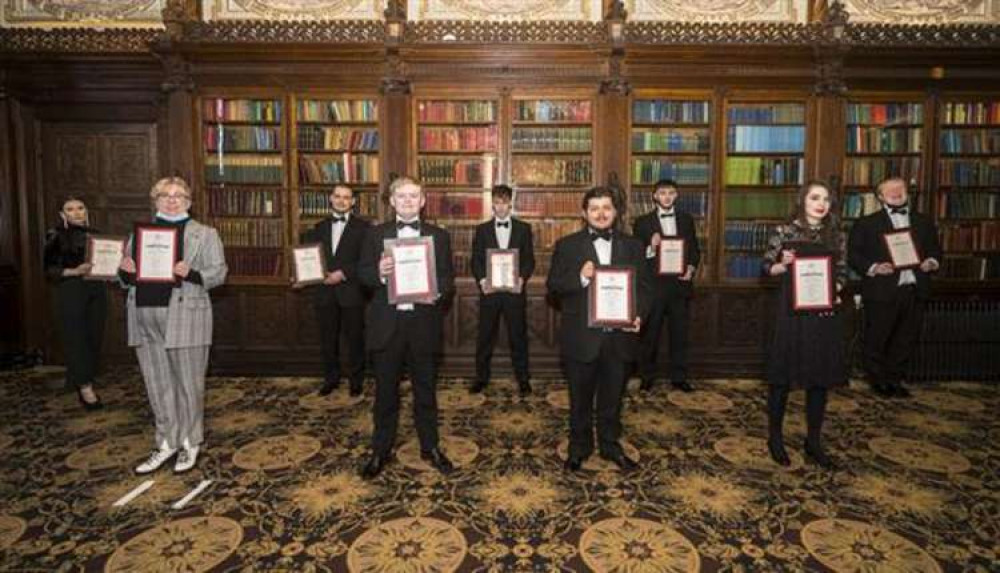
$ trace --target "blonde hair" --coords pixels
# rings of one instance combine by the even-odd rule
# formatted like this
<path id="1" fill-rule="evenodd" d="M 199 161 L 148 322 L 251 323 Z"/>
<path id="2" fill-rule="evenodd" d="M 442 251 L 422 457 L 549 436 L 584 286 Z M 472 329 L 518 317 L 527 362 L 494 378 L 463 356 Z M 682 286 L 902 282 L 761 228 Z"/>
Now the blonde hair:
<path id="1" fill-rule="evenodd" d="M 419 182 L 412 178 L 404 176 L 394 179 L 389 187 L 389 194 L 390 196 L 394 195 L 397 190 L 405 186 L 409 186 L 410 185 L 418 187 L 422 191 L 422 186 Z"/>
<path id="2" fill-rule="evenodd" d="M 192 200 L 192 192 L 190 186 L 183 178 L 175 176 L 162 178 L 155 183 L 151 189 L 150 194 L 151 200 L 155 202 L 160 195 L 165 193 L 168 188 L 175 187 L 181 190 L 189 202 Z"/>

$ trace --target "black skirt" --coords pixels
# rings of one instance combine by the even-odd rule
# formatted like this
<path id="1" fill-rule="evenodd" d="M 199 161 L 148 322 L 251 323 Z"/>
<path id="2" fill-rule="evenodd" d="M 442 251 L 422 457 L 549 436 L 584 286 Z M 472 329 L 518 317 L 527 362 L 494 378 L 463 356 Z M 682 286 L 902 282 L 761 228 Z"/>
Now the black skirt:
<path id="1" fill-rule="evenodd" d="M 792 309 L 790 278 L 787 272 L 782 278 L 775 311 L 775 328 L 769 351 L 767 377 L 769 383 L 794 388 L 828 388 L 847 384 L 847 374 L 843 316 L 838 311 L 826 317 L 816 313 L 794 313 Z"/>

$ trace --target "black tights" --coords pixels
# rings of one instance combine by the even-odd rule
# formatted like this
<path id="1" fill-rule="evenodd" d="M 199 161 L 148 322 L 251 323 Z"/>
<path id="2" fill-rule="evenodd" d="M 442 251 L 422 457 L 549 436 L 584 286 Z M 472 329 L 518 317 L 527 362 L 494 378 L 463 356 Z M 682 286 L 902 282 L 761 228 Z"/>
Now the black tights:
<path id="1" fill-rule="evenodd" d="M 821 443 L 821 433 L 826 407 L 828 393 L 826 388 L 813 388 L 806 391 L 807 442 L 809 446 L 818 449 Z M 783 444 L 783 425 L 789 392 L 789 387 L 784 385 L 770 384 L 768 395 L 768 440 L 778 444 Z"/>

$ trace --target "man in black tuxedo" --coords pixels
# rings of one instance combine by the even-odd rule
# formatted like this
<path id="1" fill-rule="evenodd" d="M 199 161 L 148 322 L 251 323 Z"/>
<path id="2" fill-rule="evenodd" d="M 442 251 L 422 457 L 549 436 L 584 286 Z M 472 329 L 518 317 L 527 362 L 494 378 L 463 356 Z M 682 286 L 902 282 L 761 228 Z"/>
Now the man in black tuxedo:
<path id="1" fill-rule="evenodd" d="M 858 220 L 851 230 L 848 247 L 848 263 L 862 278 L 862 296 L 865 312 L 864 359 L 866 372 L 875 391 L 882 396 L 907 398 L 911 393 L 901 384 L 919 338 L 925 302 L 930 296 L 931 274 L 939 269 L 942 256 L 937 230 L 931 219 L 915 211 L 908 201 L 907 183 L 899 177 L 891 177 L 878 184 L 877 193 L 883 208 Z M 886 233 L 906 228 L 910 229 L 921 263 L 913 268 L 899 269 L 894 266 L 884 237 Z"/>
<path id="2" fill-rule="evenodd" d="M 363 240 L 369 226 L 368 221 L 351 213 L 356 200 L 352 189 L 345 185 L 336 185 L 329 198 L 333 214 L 318 223 L 302 237 L 302 243 L 321 243 L 327 273 L 322 285 L 313 286 L 314 305 L 319 328 L 325 380 L 319 392 L 323 396 L 329 395 L 339 384 L 341 371 L 339 340 L 341 333 L 346 337 L 350 375 L 350 396 L 362 394 L 364 373 L 364 349 L 363 328 L 365 296 L 357 273 Z"/>
<path id="3" fill-rule="evenodd" d="M 513 190 L 507 185 L 495 185 L 492 190 L 492 207 L 495 217 L 477 227 L 472 247 L 471 270 L 480 288 L 478 333 L 476 351 L 476 380 L 470 390 L 473 394 L 483 392 L 490 379 L 490 365 L 500 318 L 506 321 L 512 362 L 521 397 L 530 395 L 525 286 L 535 267 L 532 230 L 530 225 L 512 216 L 513 200 Z M 487 249 L 512 249 L 518 251 L 519 281 L 514 292 L 492 292 L 486 283 L 487 271 Z"/>
<path id="4" fill-rule="evenodd" d="M 701 257 L 693 217 L 674 206 L 678 195 L 677 185 L 673 180 L 665 179 L 656 183 L 653 193 L 656 209 L 634 220 L 633 233 L 646 247 L 646 261 L 655 284 L 649 319 L 642 331 L 639 367 L 642 380 L 641 389 L 648 391 L 653 389 L 657 375 L 657 356 L 664 319 L 666 315 L 669 334 L 670 356 L 670 377 L 673 387 L 688 393 L 694 389 L 687 379 L 687 338 L 689 301 L 693 294 L 693 278 Z M 686 268 L 682 275 L 658 275 L 658 248 L 663 237 L 680 238 L 684 240 L 684 256 Z"/>
<path id="5" fill-rule="evenodd" d="M 395 443 L 399 413 L 399 384 L 405 364 L 410 374 L 414 399 L 414 416 L 422 457 L 442 473 L 449 473 L 454 467 L 439 447 L 436 389 L 437 374 L 436 355 L 441 350 L 443 333 L 443 302 L 454 292 L 454 275 L 449 234 L 443 229 L 421 221 L 419 217 L 426 199 L 420 184 L 410 178 L 402 177 L 390 184 L 390 202 L 396 213 L 392 221 L 370 228 L 363 245 L 359 271 L 362 283 L 375 291 L 368 312 L 366 344 L 372 355 L 376 381 L 372 454 L 362 471 L 362 476 L 369 479 L 378 475 L 389 460 Z M 423 237 L 433 237 L 436 278 L 439 296 L 432 304 L 389 304 L 387 282 L 394 271 L 394 261 L 390 253 L 384 250 L 384 240 Z"/>
<path id="6" fill-rule="evenodd" d="M 652 283 L 645 261 L 643 246 L 636 238 L 613 231 L 618 210 L 612 193 L 608 188 L 596 187 L 584 194 L 582 205 L 586 228 L 561 239 L 555 244 L 547 286 L 549 292 L 560 302 L 562 314 L 558 336 L 563 364 L 567 378 L 570 398 L 570 442 L 566 470 L 577 471 L 594 449 L 593 419 L 595 408 L 595 395 L 599 455 L 627 471 L 635 470 L 637 463 L 626 456 L 619 442 L 622 433 L 621 410 L 622 395 L 627 373 L 626 363 L 636 360 L 642 318 L 648 312 Z M 635 270 L 637 319 L 628 329 L 592 328 L 588 326 L 588 288 L 598 265 L 630 266 Z"/>

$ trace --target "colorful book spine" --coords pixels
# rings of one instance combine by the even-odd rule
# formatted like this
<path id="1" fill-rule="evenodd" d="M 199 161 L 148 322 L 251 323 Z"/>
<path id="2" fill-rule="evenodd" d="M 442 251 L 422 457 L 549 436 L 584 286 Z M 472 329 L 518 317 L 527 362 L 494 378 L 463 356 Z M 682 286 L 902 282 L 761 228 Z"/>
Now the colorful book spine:
<path id="1" fill-rule="evenodd" d="M 805 150 L 805 125 L 781 125 L 777 126 L 765 125 L 735 125 L 728 128 L 728 149 L 730 153 L 800 153 Z"/>
<path id="2" fill-rule="evenodd" d="M 280 251 L 263 251 L 250 249 L 230 248 L 230 245 L 226 245 L 226 261 L 231 276 L 254 277 L 275 277 L 280 276 L 283 257 Z"/>
<path id="3" fill-rule="evenodd" d="M 512 180 L 522 186 L 553 186 L 568 185 L 577 186 L 590 184 L 593 178 L 590 158 L 543 158 L 528 156 L 514 156 L 512 164 Z"/>
<path id="4" fill-rule="evenodd" d="M 280 123 L 282 115 L 282 105 L 280 101 L 274 100 L 259 100 L 211 98 L 203 100 L 202 109 L 205 121 L 214 122 L 246 122 L 269 123 Z"/>
<path id="5" fill-rule="evenodd" d="M 919 153 L 922 149 L 923 130 L 919 128 L 890 128 L 859 126 L 849 126 L 846 133 L 848 153 Z"/>
<path id="6" fill-rule="evenodd" d="M 1000 217 L 1000 192 L 987 193 L 954 192 L 940 194 L 938 205 L 938 213 L 940 217 L 955 218 L 993 218 Z"/>
<path id="7" fill-rule="evenodd" d="M 763 252 L 767 247 L 768 240 L 777 225 L 773 223 L 764 223 L 749 221 L 727 221 L 724 230 L 724 245 L 727 250 L 734 251 Z"/>
<path id="8" fill-rule="evenodd" d="M 245 189 L 229 187 L 221 188 L 213 187 L 208 190 L 209 211 L 214 215 L 269 217 L 280 217 L 282 213 L 282 194 L 280 190 L 264 190 L 253 188 Z"/>
<path id="9" fill-rule="evenodd" d="M 941 153 L 959 155 L 965 154 L 978 155 L 1000 155 L 1000 128 L 990 129 L 942 129 L 940 139 Z"/>
<path id="10" fill-rule="evenodd" d="M 420 126 L 418 130 L 418 145 L 419 151 L 462 151 L 485 152 L 498 150 L 498 129 L 496 125 L 489 126 L 465 127 Z"/>
<path id="11" fill-rule="evenodd" d="M 631 143 L 633 152 L 666 152 L 707 153 L 710 149 L 710 135 L 707 130 L 698 128 L 637 128 L 632 130 Z"/>
<path id="12" fill-rule="evenodd" d="M 248 154 L 234 155 L 227 155 L 219 153 L 205 156 L 204 173 L 205 181 L 210 184 L 221 183 L 251 183 L 278 184 L 282 183 L 284 171 L 282 157 L 274 155 L 252 155 Z"/>
<path id="13" fill-rule="evenodd" d="M 729 108 L 727 116 L 729 124 L 800 124 L 805 123 L 805 106 L 801 104 L 739 104 Z"/>
<path id="14" fill-rule="evenodd" d="M 841 217 L 854 219 L 876 212 L 881 208 L 881 204 L 878 200 L 874 193 L 848 193 L 843 196 Z"/>
<path id="15" fill-rule="evenodd" d="M 483 199 L 482 194 L 470 195 L 464 195 L 447 193 L 429 192 L 426 196 L 425 211 L 428 217 L 439 219 L 464 219 L 468 218 L 481 219 L 483 215 Z"/>
<path id="16" fill-rule="evenodd" d="M 763 257 L 759 256 L 739 254 L 726 255 L 726 276 L 730 278 L 742 279 L 763 277 Z"/>
<path id="17" fill-rule="evenodd" d="M 966 186 L 979 187 L 993 186 L 1000 187 L 1000 157 L 995 157 L 987 160 L 971 160 L 945 159 L 940 162 L 939 181 L 942 186 L 949 186 L 962 187 Z"/>
<path id="18" fill-rule="evenodd" d="M 888 158 L 866 157 L 848 157 L 845 162 L 844 173 L 844 184 L 850 186 L 873 187 L 888 177 L 901 177 L 908 181 L 919 182 L 920 174 L 920 157 L 894 157 Z"/>
<path id="19" fill-rule="evenodd" d="M 634 100 L 632 108 L 632 122 L 637 123 L 660 123 L 707 124 L 710 119 L 711 102 L 707 101 L 646 100 Z"/>
<path id="20" fill-rule="evenodd" d="M 377 184 L 380 179 L 380 167 L 378 155 L 360 154 L 353 154 L 348 151 L 338 156 L 301 155 L 299 159 L 299 176 L 302 184 L 317 185 L 339 183 Z"/>
<path id="21" fill-rule="evenodd" d="M 221 149 L 227 152 L 258 151 L 279 151 L 281 139 L 280 128 L 276 126 L 250 126 L 217 124 L 219 125 L 204 125 L 203 130 L 203 140 L 205 149 L 213 152 Z"/>
<path id="22" fill-rule="evenodd" d="M 725 168 L 725 182 L 728 186 L 751 185 L 785 186 L 803 184 L 805 171 L 804 158 L 768 157 L 727 157 Z"/>
<path id="23" fill-rule="evenodd" d="M 417 108 L 418 122 L 453 123 L 490 123 L 496 121 L 496 104 L 492 101 L 431 101 L 425 100 L 419 102 Z"/>
<path id="24" fill-rule="evenodd" d="M 940 227 L 940 238 L 942 247 L 948 252 L 996 251 L 1000 250 L 1000 222 L 992 221 L 985 221 L 977 223 L 943 223 Z"/>
<path id="25" fill-rule="evenodd" d="M 457 157 L 421 157 L 418 161 L 418 176 L 423 183 L 433 185 L 447 185 L 482 186 L 484 181 L 484 161 L 479 158 Z M 494 163 L 494 181 L 496 174 L 496 164 Z"/>
<path id="26" fill-rule="evenodd" d="M 373 100 L 299 100 L 298 105 L 298 121 L 325 123 L 362 122 L 375 122 L 378 118 L 378 103 Z"/>
<path id="27" fill-rule="evenodd" d="M 519 100 L 514 102 L 514 120 L 526 122 L 590 122 L 592 118 L 592 106 L 590 100 Z"/>
<path id="28" fill-rule="evenodd" d="M 983 125 L 1000 125 L 1000 102 L 948 102 L 944 104 L 943 124 Z"/>
<path id="29" fill-rule="evenodd" d="M 298 145 L 300 150 L 309 151 L 313 150 L 342 151 L 377 151 L 379 147 L 379 137 L 377 128 L 336 127 L 313 125 L 300 125 L 298 131 Z"/>
<path id="30" fill-rule="evenodd" d="M 549 151 L 590 152 L 592 145 L 592 136 L 590 127 L 555 128 L 551 127 L 514 127 L 512 134 L 512 150 L 517 151 Z"/>
<path id="31" fill-rule="evenodd" d="M 887 103 L 885 104 L 849 104 L 846 109 L 847 124 L 897 125 L 906 124 L 923 124 L 923 105 L 919 103 Z"/>
<path id="32" fill-rule="evenodd" d="M 224 245 L 228 247 L 250 247 L 279 248 L 284 245 L 284 222 L 280 220 L 258 219 L 215 219 L 213 223 L 219 233 Z"/>
<path id="33" fill-rule="evenodd" d="M 697 157 L 641 157 L 632 159 L 632 183 L 638 185 L 651 185 L 662 179 L 672 179 L 681 185 L 707 185 L 710 177 L 710 167 L 707 158 Z"/>

